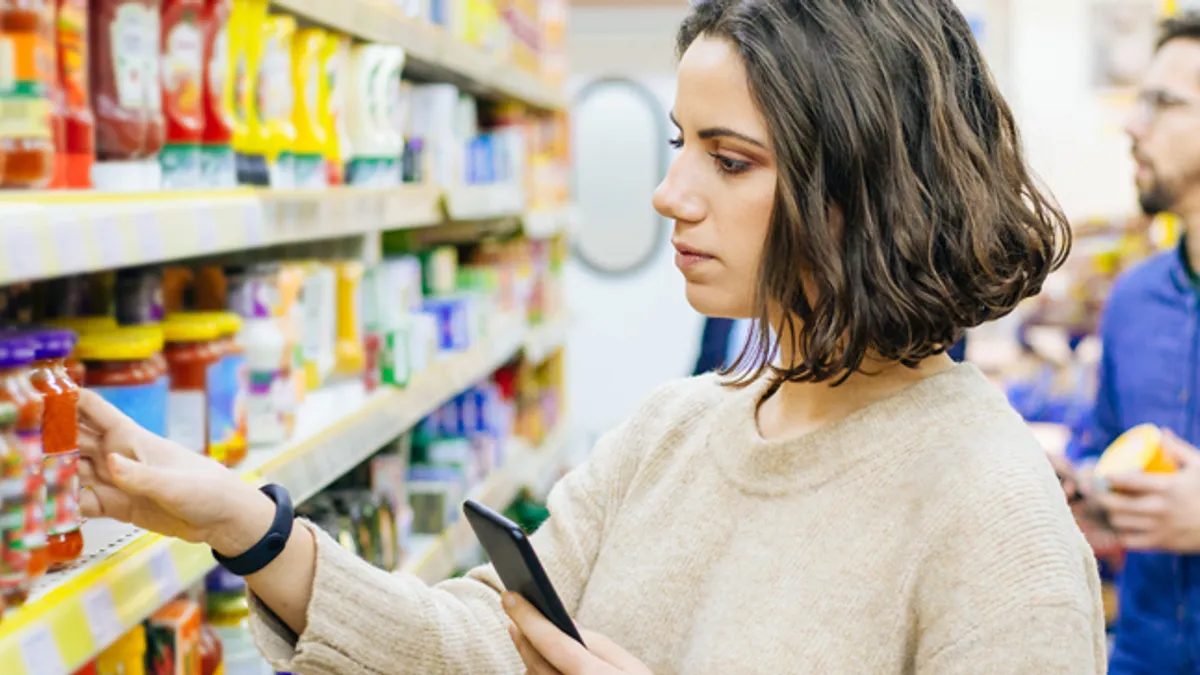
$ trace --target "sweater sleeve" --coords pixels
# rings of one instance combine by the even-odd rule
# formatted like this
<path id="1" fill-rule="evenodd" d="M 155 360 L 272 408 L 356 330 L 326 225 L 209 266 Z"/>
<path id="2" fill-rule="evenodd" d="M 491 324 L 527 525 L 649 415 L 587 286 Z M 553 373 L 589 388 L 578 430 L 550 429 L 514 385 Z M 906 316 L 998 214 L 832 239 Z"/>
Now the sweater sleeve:
<path id="1" fill-rule="evenodd" d="M 302 523 L 316 534 L 316 567 L 305 632 L 297 637 L 252 595 L 251 628 L 258 646 L 276 670 L 313 675 L 355 673 L 367 674 L 521 673 L 522 664 L 506 633 L 508 620 L 499 603 L 500 582 L 489 565 L 474 570 L 462 579 L 448 580 L 431 588 L 414 576 L 380 571 L 346 550 L 312 524 Z M 648 419 L 645 406 L 638 415 L 601 438 L 585 463 L 556 484 L 548 499 L 549 517 L 531 541 L 569 613 L 576 611 L 604 536 L 608 514 L 619 502 L 638 465 L 639 433 Z"/>
<path id="2" fill-rule="evenodd" d="M 965 481 L 977 487 L 972 494 L 943 503 L 942 525 L 930 539 L 914 590 L 920 598 L 915 672 L 921 675 L 955 675 L 965 673 L 1020 675 L 1027 673 L 1102 675 L 1106 672 L 1107 651 L 1099 579 L 1092 551 L 1075 525 L 1050 467 L 1044 461 L 1024 463 L 997 462 L 990 481 Z M 1026 448 L 1002 448 L 1013 454 L 1026 453 Z"/>

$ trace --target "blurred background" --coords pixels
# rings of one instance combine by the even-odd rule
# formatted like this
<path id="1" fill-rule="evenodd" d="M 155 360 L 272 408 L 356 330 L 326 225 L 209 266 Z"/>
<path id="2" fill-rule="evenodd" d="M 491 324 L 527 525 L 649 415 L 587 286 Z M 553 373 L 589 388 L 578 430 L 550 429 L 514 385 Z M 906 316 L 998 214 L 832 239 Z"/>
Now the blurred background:
<path id="1" fill-rule="evenodd" d="M 144 426 L 237 469 L 247 481 L 283 483 L 308 515 L 373 564 L 437 582 L 481 560 L 457 510 L 468 495 L 503 510 L 531 530 L 542 521 L 548 487 L 661 382 L 718 367 L 740 346 L 745 327 L 709 324 L 686 303 L 665 221 L 651 208 L 651 195 L 670 161 L 675 31 L 689 7 L 675 0 L 8 0 L 0 3 L 0 450 L 0 592 L 11 608 L 0 619 L 0 671 L 6 675 L 270 673 L 250 642 L 241 580 L 216 572 L 208 550 L 101 519 L 80 523 L 74 402 L 78 387 L 93 388 Z M 1054 456 L 1090 411 L 1100 347 L 1094 332 L 1114 276 L 1179 241 L 1179 222 L 1140 215 L 1124 121 L 1154 48 L 1158 20 L 1184 8 L 1158 0 L 958 0 L 1024 133 L 1027 159 L 1071 219 L 1077 243 L 1066 267 L 1012 316 L 970 332 L 964 353 L 1002 387 Z M 1106 563 L 1119 570 L 1121 552 L 1105 548 Z"/>

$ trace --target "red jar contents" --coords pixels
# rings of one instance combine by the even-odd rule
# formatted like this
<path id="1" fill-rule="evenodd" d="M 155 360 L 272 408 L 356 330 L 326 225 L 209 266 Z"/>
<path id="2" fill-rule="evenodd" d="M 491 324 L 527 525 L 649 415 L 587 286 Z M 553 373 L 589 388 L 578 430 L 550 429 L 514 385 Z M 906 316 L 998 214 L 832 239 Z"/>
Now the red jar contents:
<path id="1" fill-rule="evenodd" d="M 168 364 L 170 387 L 168 398 L 168 438 L 188 449 L 200 453 L 209 454 L 209 399 L 210 375 L 216 377 L 215 370 L 222 356 L 219 324 L 209 315 L 180 313 L 169 315 L 163 325 L 165 345 L 163 354 Z"/>
<path id="2" fill-rule="evenodd" d="M 10 402 L 0 403 L 0 599 L 10 606 L 24 602 L 28 595 L 29 581 L 27 574 L 29 556 L 22 544 L 23 534 L 25 462 L 20 443 L 15 434 L 15 428 L 18 417 L 18 407 Z"/>
<path id="3" fill-rule="evenodd" d="M 27 556 L 27 578 L 32 581 L 46 572 L 49 564 L 45 518 L 46 489 L 44 481 L 41 425 L 44 412 L 44 399 L 30 381 L 30 368 L 34 360 L 34 343 L 29 339 L 15 336 L 0 340 L 0 402 L 11 403 L 17 407 L 18 415 L 14 430 L 22 453 L 24 475 L 22 493 L 24 502 L 21 537 L 16 545 L 20 555 Z"/>
<path id="4" fill-rule="evenodd" d="M 47 330 L 31 334 L 35 344 L 35 360 L 30 375 L 31 382 L 44 398 L 42 430 L 44 473 L 47 494 L 46 517 L 50 566 L 60 566 L 79 558 L 83 549 L 83 538 L 81 530 L 78 425 L 77 418 L 79 387 L 65 370 L 65 358 L 71 354 L 75 339 L 74 333 L 63 330 Z"/>
<path id="5" fill-rule="evenodd" d="M 83 334 L 74 352 L 86 365 L 86 387 L 112 404 L 144 428 L 159 436 L 166 436 L 167 382 L 164 369 L 160 364 L 162 343 L 161 331 L 152 327 L 120 328 L 107 333 Z"/>

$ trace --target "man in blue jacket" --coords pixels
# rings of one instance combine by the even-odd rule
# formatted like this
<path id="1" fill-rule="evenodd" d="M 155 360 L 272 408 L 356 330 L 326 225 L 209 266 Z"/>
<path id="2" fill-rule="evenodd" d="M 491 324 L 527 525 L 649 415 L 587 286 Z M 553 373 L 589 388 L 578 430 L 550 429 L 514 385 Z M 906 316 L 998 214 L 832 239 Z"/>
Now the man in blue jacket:
<path id="1" fill-rule="evenodd" d="M 1080 484 L 1087 486 L 1087 467 L 1121 433 L 1141 423 L 1153 423 L 1168 432 L 1167 450 L 1181 467 L 1176 474 L 1134 475 L 1112 478 L 1109 490 L 1092 494 L 1108 514 L 1109 521 L 1129 553 L 1119 584 L 1119 615 L 1110 672 L 1115 675 L 1163 675 L 1200 673 L 1200 454 L 1194 447 L 1200 443 L 1200 250 L 1200 15 L 1192 14 L 1165 22 L 1154 59 L 1147 73 L 1126 129 L 1131 139 L 1141 206 L 1148 215 L 1168 211 L 1181 217 L 1187 232 L 1178 247 L 1154 256 L 1122 276 L 1113 287 L 1099 330 L 1103 346 L 1097 399 L 1090 421 L 1074 435 L 1067 454 L 1080 470 Z"/>

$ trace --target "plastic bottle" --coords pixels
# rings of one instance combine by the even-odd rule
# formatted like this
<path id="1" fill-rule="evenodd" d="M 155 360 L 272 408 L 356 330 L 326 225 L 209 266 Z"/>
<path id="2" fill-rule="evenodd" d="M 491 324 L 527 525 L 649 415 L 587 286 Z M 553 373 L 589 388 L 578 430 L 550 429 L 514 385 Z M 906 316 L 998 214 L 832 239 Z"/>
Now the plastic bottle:
<path id="1" fill-rule="evenodd" d="M 30 376 L 32 384 L 44 397 L 42 432 L 44 459 L 44 474 L 47 496 L 45 515 L 50 565 L 59 566 L 73 561 L 81 555 L 84 542 L 81 530 L 79 457 L 77 409 L 79 398 L 79 387 L 66 371 L 65 360 L 71 353 L 75 338 L 74 334 L 65 330 L 47 330 L 30 334 L 35 343 L 35 362 Z"/>
<path id="2" fill-rule="evenodd" d="M 92 174 L 95 187 L 106 190 L 141 191 L 158 189 L 161 179 L 157 155 L 164 141 L 160 76 L 160 0 L 93 0 L 88 26 L 90 88 L 93 104 L 97 161 Z"/>
<path id="3" fill-rule="evenodd" d="M 203 107 L 204 113 L 201 154 L 201 184 L 208 188 L 226 188 L 236 186 L 236 168 L 232 146 L 233 129 L 235 124 L 233 116 L 233 92 L 235 79 L 232 68 L 229 26 L 232 7 L 230 0 L 205 0 L 201 23 L 204 49 Z"/>
<path id="4" fill-rule="evenodd" d="M 316 28 L 309 28 L 298 31 L 293 42 L 293 87 L 295 94 L 295 104 L 293 110 L 293 122 L 295 130 L 294 157 L 295 184 L 296 188 L 321 188 L 329 183 L 323 155 L 327 142 L 321 118 L 328 107 L 327 81 L 323 72 L 323 55 L 328 39 L 327 32 Z"/>
<path id="5" fill-rule="evenodd" d="M 380 103 L 381 88 L 377 85 L 385 66 L 387 49 L 380 45 L 357 45 L 352 52 L 352 75 L 348 90 L 347 127 L 350 143 L 354 150 L 347 168 L 346 183 L 358 186 L 377 185 L 380 159 L 385 156 L 387 140 L 381 132 L 376 111 Z"/>
<path id="6" fill-rule="evenodd" d="M 320 114 L 325 143 L 323 151 L 330 185 L 342 184 L 345 180 L 346 158 L 351 150 L 346 127 L 347 101 L 347 85 L 349 81 L 350 53 L 350 38 L 327 32 L 321 54 L 323 74 L 325 79 L 326 103 Z"/>
<path id="7" fill-rule="evenodd" d="M 64 139 L 64 150 L 61 157 L 63 182 L 68 189 L 86 189 L 92 186 L 91 172 L 95 159 L 95 134 L 89 87 L 88 0 L 58 0 L 56 36 L 58 82 L 62 92 L 64 107 L 63 127 Z"/>
<path id="8" fill-rule="evenodd" d="M 337 341 L 335 350 L 336 358 L 335 370 L 338 374 L 349 375 L 362 373 L 366 358 L 363 342 L 363 322 L 361 296 L 364 269 L 362 263 L 355 261 L 344 261 L 336 264 L 337 284 Z"/>
<path id="9" fill-rule="evenodd" d="M 50 116 L 51 140 L 54 154 L 51 169 L 51 177 L 45 187 L 49 189 L 63 189 L 67 187 L 66 172 L 66 136 L 65 125 L 66 109 L 65 94 L 59 74 L 57 39 L 58 9 L 58 0 L 46 0 L 46 9 L 47 17 L 44 40 L 48 47 L 45 52 L 49 60 L 46 67 L 49 74 L 46 84 L 47 94 L 50 104 Z"/>
<path id="10" fill-rule="evenodd" d="M 380 176 L 382 186 L 394 186 L 401 182 L 400 161 L 404 145 L 402 126 L 404 99 L 402 80 L 402 73 L 406 55 L 402 48 L 394 46 L 385 46 L 384 64 L 376 85 L 379 90 L 376 95 L 379 101 L 376 111 L 376 123 L 382 142 Z"/>
<path id="11" fill-rule="evenodd" d="M 5 159 L 0 187 L 39 188 L 48 185 L 53 175 L 54 153 L 52 118 L 51 87 L 55 76 L 52 68 L 54 60 L 52 13 L 41 0 L 5 0 L 0 6 L 0 41 L 5 44 L 12 79 L 0 92 L 0 118 L 5 121 L 4 133 L 0 140 L 0 151 Z"/>
<path id="12" fill-rule="evenodd" d="M 294 158 L 293 149 L 296 138 L 296 130 L 293 121 L 295 91 L 293 87 L 292 44 L 297 24 L 293 17 L 281 15 L 269 15 L 264 23 L 261 66 L 256 107 L 263 127 L 264 146 L 270 186 L 281 188 L 293 188 L 295 183 Z"/>
<path id="13" fill-rule="evenodd" d="M 201 20 L 204 7 L 203 0 L 164 0 L 162 9 L 161 44 L 162 106 L 165 124 L 165 143 L 159 156 L 162 169 L 162 185 L 164 189 L 188 189 L 200 187 L 200 144 L 204 129 L 203 89 L 204 85 L 204 39 Z"/>
<path id="14" fill-rule="evenodd" d="M 283 364 L 287 359 L 287 342 L 266 296 L 268 289 L 260 282 L 250 281 L 249 300 L 239 340 L 243 350 L 248 383 L 246 398 L 247 421 L 246 430 L 248 444 L 253 447 L 283 443 L 290 434 L 286 408 L 291 397 L 290 384 L 284 376 Z"/>
<path id="15" fill-rule="evenodd" d="M 237 180 L 239 184 L 264 186 L 270 184 L 265 155 L 266 139 L 258 104 L 264 47 L 263 28 L 266 21 L 268 2 L 264 0 L 234 0 L 230 24 L 230 55 L 233 65 L 234 82 L 232 95 L 234 127 L 233 140 L 237 169 Z"/>

